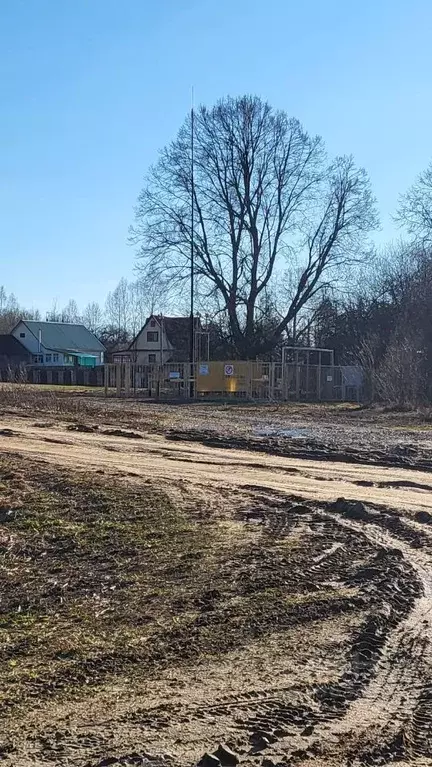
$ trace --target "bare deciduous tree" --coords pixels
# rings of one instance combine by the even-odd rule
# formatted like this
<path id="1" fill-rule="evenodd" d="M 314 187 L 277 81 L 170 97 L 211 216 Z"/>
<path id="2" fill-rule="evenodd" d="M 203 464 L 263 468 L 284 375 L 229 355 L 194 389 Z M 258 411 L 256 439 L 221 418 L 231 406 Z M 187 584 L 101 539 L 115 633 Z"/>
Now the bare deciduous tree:
<path id="1" fill-rule="evenodd" d="M 19 305 L 18 301 L 13 293 L 8 294 L 3 286 L 0 286 L 0 334 L 8 334 L 16 324 L 22 319 L 40 319 L 40 314 L 38 310 L 31 309 L 27 309 Z"/>
<path id="2" fill-rule="evenodd" d="M 88 303 L 83 312 L 82 319 L 85 326 L 92 332 L 97 334 L 101 329 L 103 325 L 103 313 L 99 303 L 94 301 L 89 303 Z"/>
<path id="3" fill-rule="evenodd" d="M 51 308 L 46 314 L 46 321 L 54 322 L 81 323 L 81 319 L 78 308 L 77 303 L 74 299 L 70 299 L 66 305 L 62 309 L 58 309 L 57 302 L 58 301 L 54 300 Z"/>
<path id="4" fill-rule="evenodd" d="M 80 323 L 82 320 L 78 307 L 77 303 L 74 299 L 70 299 L 66 305 L 61 312 L 62 322 L 73 323 Z"/>
<path id="5" fill-rule="evenodd" d="M 125 331 L 129 330 L 130 320 L 129 282 L 123 277 L 114 290 L 108 294 L 105 306 L 105 312 L 108 324 L 119 331 L 123 330 Z"/>
<path id="6" fill-rule="evenodd" d="M 428 167 L 417 179 L 411 188 L 400 199 L 396 220 L 407 228 L 408 232 L 416 239 L 424 243 L 430 243 L 432 240 L 432 162 Z"/>
<path id="7" fill-rule="evenodd" d="M 151 169 L 138 201 L 135 224 L 131 234 L 132 241 L 137 244 L 141 267 L 150 281 L 159 275 L 180 286 L 189 272 L 191 241 L 191 197 L 193 193 L 196 226 L 193 243 L 197 290 L 203 303 L 222 306 L 227 318 L 232 342 L 239 355 L 248 357 L 263 353 L 274 347 L 293 319 L 313 296 L 338 273 L 338 269 L 364 255 L 364 237 L 378 223 L 367 174 L 357 169 L 351 157 L 340 157 L 328 165 L 322 140 L 308 135 L 298 121 L 278 112 L 256 97 L 225 98 L 212 109 L 201 107 L 195 117 L 195 183 L 192 191 L 190 135 L 190 117 L 186 120 L 175 141 L 163 150 L 157 164 Z M 297 266 L 295 287 L 275 323 L 264 323 L 266 330 L 263 336 L 260 312 L 288 267 Z"/>

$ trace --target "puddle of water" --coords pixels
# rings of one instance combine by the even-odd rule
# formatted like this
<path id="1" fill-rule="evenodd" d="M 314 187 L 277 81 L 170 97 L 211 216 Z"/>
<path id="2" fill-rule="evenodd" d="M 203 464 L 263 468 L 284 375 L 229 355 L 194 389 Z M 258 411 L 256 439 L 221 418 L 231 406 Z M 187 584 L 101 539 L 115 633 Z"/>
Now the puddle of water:
<path id="1" fill-rule="evenodd" d="M 311 438 L 312 436 L 311 430 L 303 427 L 297 428 L 282 428 L 275 426 L 259 426 L 254 428 L 254 433 L 258 436 L 276 436 L 293 438 L 298 439 L 304 439 Z"/>

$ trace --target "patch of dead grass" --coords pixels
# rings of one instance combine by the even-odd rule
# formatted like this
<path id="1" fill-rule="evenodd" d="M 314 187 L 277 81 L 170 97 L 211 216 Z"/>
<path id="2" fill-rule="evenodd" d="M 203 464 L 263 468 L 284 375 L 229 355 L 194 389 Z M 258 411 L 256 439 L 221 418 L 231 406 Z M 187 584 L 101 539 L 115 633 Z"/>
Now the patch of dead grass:
<path id="1" fill-rule="evenodd" d="M 38 701 L 55 696 L 72 699 L 111 679 L 120 679 L 130 674 L 137 678 L 153 678 L 162 670 L 219 658 L 253 641 L 334 615 L 355 615 L 357 590 L 320 584 L 321 574 L 312 577 L 308 571 L 311 556 L 322 548 L 322 538 L 312 535 L 306 547 L 295 537 L 289 545 L 285 537 L 277 538 L 254 525 L 245 525 L 213 509 L 209 499 L 190 497 L 186 491 L 172 498 L 153 482 L 129 484 L 90 473 L 70 473 L 17 457 L 0 459 L 0 507 L 15 509 L 0 526 L 0 673 L 0 711 L 5 715 L 17 708 L 27 710 Z M 348 572 L 352 562 L 348 550 L 344 567 Z"/>

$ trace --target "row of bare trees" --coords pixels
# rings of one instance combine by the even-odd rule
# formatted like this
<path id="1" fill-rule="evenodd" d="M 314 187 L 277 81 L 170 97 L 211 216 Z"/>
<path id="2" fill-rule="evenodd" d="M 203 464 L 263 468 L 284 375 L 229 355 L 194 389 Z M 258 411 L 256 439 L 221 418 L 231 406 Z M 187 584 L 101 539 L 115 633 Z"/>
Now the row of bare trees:
<path id="1" fill-rule="evenodd" d="M 15 296 L 7 293 L 4 287 L 0 285 L 0 333 L 8 333 L 20 319 L 31 319 L 84 324 L 99 337 L 110 351 L 126 346 L 142 326 L 149 314 L 160 310 L 162 295 L 159 290 L 148 290 L 141 279 L 130 281 L 122 278 L 114 290 L 109 293 L 103 305 L 94 300 L 81 309 L 75 299 L 71 299 L 63 307 L 54 302 L 50 309 L 44 314 L 38 309 L 27 309 L 21 306 Z"/>
<path id="2" fill-rule="evenodd" d="M 7 292 L 4 286 L 0 285 L 0 334 L 6 334 L 12 329 L 24 315 L 28 319 L 41 319 L 40 312 L 36 309 L 29 309 L 21 306 L 13 293 L 7 293 Z"/>
<path id="3" fill-rule="evenodd" d="M 347 296 L 326 296 L 317 308 L 315 317 L 314 338 L 318 344 L 335 348 L 338 361 L 349 364 L 360 363 L 366 372 L 368 393 L 371 398 L 394 403 L 401 406 L 431 402 L 432 396 L 432 248 L 425 244 L 400 242 L 397 246 L 388 247 L 383 256 L 375 262 L 373 271 L 365 274 L 362 283 Z"/>

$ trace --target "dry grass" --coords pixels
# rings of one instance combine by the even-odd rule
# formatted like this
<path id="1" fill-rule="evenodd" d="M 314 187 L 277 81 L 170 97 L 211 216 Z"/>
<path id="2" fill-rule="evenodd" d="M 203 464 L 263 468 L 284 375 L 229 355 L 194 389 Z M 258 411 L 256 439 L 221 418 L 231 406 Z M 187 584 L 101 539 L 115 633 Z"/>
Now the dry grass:
<path id="1" fill-rule="evenodd" d="M 323 542 L 312 537 L 307 552 L 294 541 L 278 540 L 240 522 L 227 522 L 204 505 L 187 497 L 176 504 L 159 488 L 149 482 L 142 485 L 128 485 L 103 476 L 68 473 L 15 458 L 0 460 L 0 655 L 1 665 L 0 710 L 3 716 L 17 708 L 28 710 L 35 702 L 51 696 L 74 697 L 110 679 L 130 673 L 151 677 L 162 669 L 224 654 L 247 642 L 323 616 L 352 611 L 356 606 L 356 590 L 312 584 L 307 571 L 310 553 Z"/>
<path id="2" fill-rule="evenodd" d="M 0 653 L 3 664 L 0 704 L 4 710 L 29 699 L 96 683 L 149 654 L 148 642 L 155 632 L 166 631 L 180 619 L 171 613 L 171 599 L 192 563 L 198 569 L 212 543 L 212 525 L 205 530 L 173 507 L 167 496 L 150 486 L 140 489 L 109 486 L 96 477 L 80 476 L 71 479 L 64 474 L 40 469 L 29 478 L 28 467 L 7 461 L 1 466 L 3 523 L 0 527 L 1 586 Z"/>
<path id="3" fill-rule="evenodd" d="M 140 404 L 133 401 L 106 399 L 100 389 L 90 389 L 83 387 L 40 386 L 25 384 L 0 384 L 0 414 L 11 415 L 17 415 L 28 418 L 37 418 L 41 416 L 50 416 L 57 420 L 99 424 L 98 423 L 131 425 L 137 428 L 153 428 L 164 421 L 163 414 L 156 412 L 143 412 Z"/>

